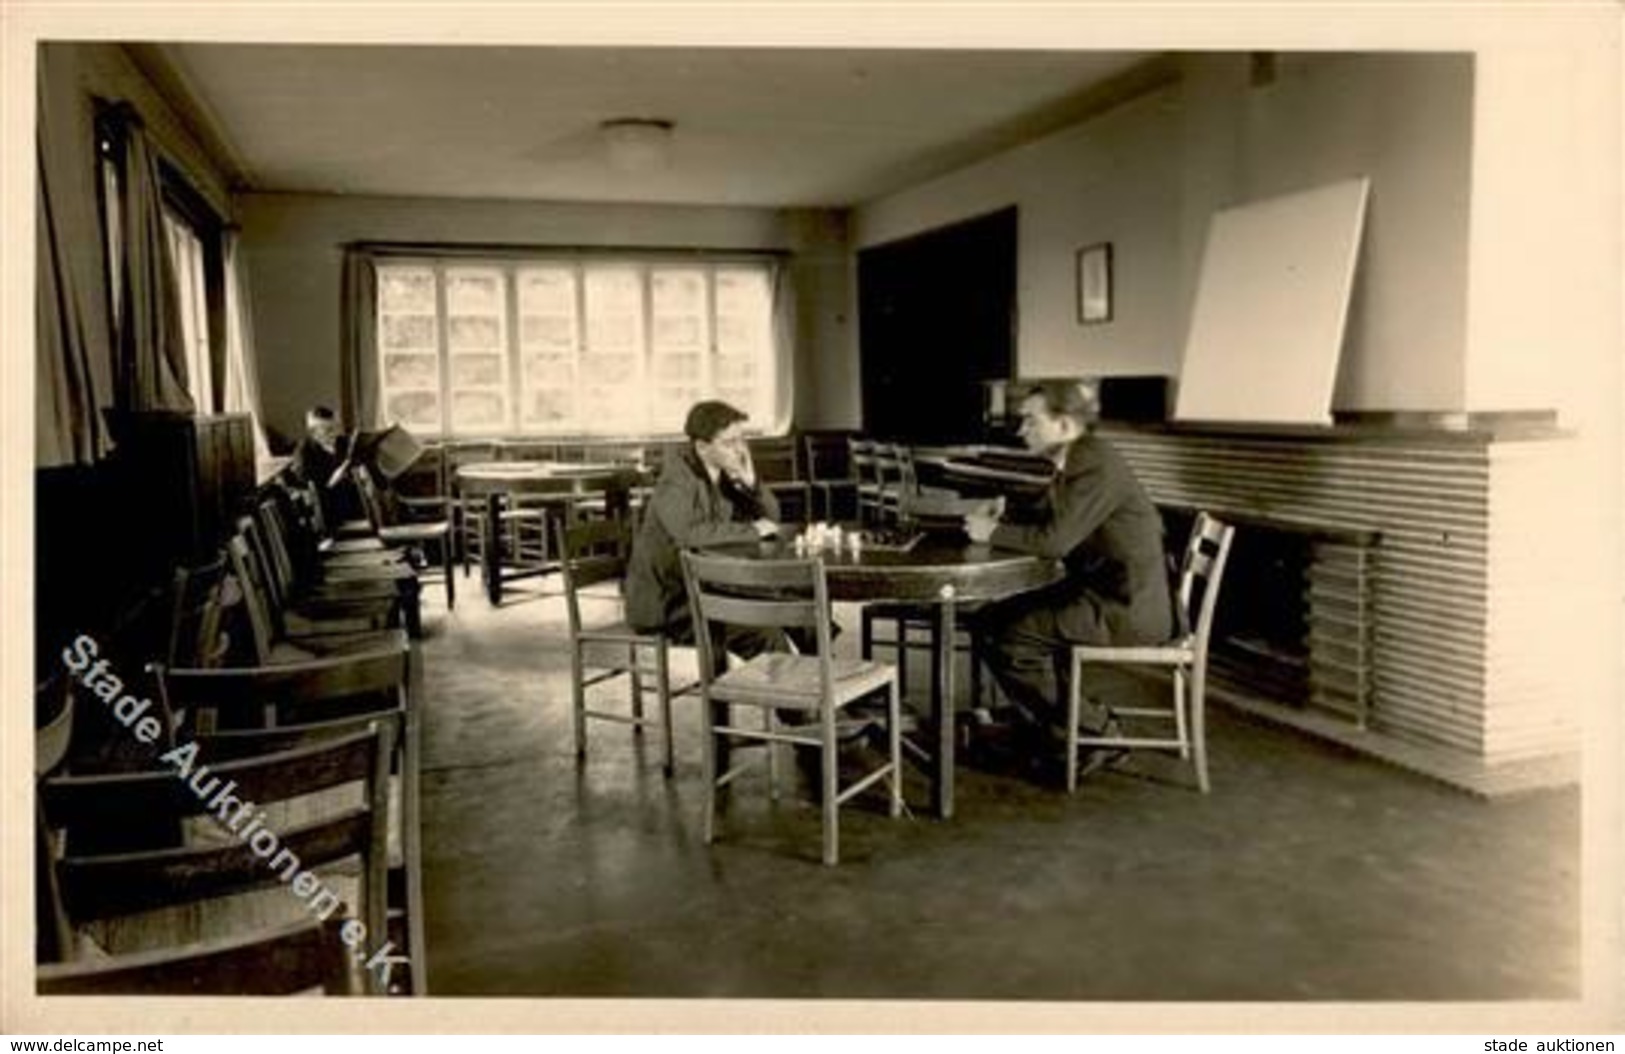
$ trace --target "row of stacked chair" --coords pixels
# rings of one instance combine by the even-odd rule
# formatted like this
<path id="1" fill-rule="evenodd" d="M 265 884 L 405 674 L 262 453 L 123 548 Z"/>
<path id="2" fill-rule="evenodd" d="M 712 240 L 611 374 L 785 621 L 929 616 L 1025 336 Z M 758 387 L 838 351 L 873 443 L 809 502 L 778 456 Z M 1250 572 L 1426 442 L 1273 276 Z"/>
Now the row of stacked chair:
<path id="1" fill-rule="evenodd" d="M 325 531 L 316 497 L 301 487 L 262 487 L 217 559 L 176 572 L 166 639 L 148 667 L 161 738 L 150 756 L 108 772 L 70 748 L 76 690 L 68 684 L 60 717 L 39 733 L 38 827 L 54 941 L 61 961 L 41 964 L 37 984 L 42 994 L 121 992 L 276 994 L 317 988 L 333 993 L 425 993 L 428 989 L 421 879 L 420 740 L 417 655 L 405 627 L 417 624 L 418 576 L 408 560 L 379 536 L 352 529 L 342 540 Z M 301 877 L 288 887 L 291 858 L 281 867 L 217 823 L 208 797 L 185 785 L 161 759 L 165 750 L 195 744 L 195 765 L 255 808 L 303 873 L 317 874 L 342 900 L 322 918 L 299 899 Z M 365 925 L 366 943 L 358 950 L 339 939 L 346 919 Z"/>

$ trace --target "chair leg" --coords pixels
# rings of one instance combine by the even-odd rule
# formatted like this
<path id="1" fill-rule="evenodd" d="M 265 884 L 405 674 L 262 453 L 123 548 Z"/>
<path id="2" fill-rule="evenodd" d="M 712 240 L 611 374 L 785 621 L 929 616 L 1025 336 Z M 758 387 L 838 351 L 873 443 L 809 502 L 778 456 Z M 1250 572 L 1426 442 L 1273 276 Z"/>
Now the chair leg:
<path id="1" fill-rule="evenodd" d="M 628 672 L 630 683 L 631 701 L 631 712 L 634 722 L 632 726 L 634 737 L 642 737 L 644 729 L 643 721 L 645 716 L 643 684 L 637 643 L 628 644 Z"/>
<path id="2" fill-rule="evenodd" d="M 674 731 L 673 727 L 671 689 L 669 666 L 669 651 L 666 643 L 663 639 L 655 648 L 656 670 L 656 685 L 662 730 L 664 753 L 664 773 L 667 778 L 674 777 L 675 771 Z"/>
<path id="3" fill-rule="evenodd" d="M 1069 655 L 1070 672 L 1067 694 L 1067 720 L 1065 738 L 1065 756 L 1066 790 L 1070 794 L 1075 792 L 1078 780 L 1078 734 L 1081 705 L 1081 665 L 1075 652 Z"/>
<path id="4" fill-rule="evenodd" d="M 586 755 L 586 726 L 583 645 L 573 642 L 571 656 L 572 703 L 572 724 L 576 756 L 579 761 L 584 760 Z"/>
<path id="5" fill-rule="evenodd" d="M 838 864 L 838 762 L 833 711 L 826 707 L 821 723 L 823 842 L 823 863 L 832 866 Z"/>
<path id="6" fill-rule="evenodd" d="M 1199 788 L 1202 794 L 1209 794 L 1210 787 L 1205 740 L 1205 672 L 1199 662 L 1191 671 L 1190 697 L 1193 753 Z"/>
<path id="7" fill-rule="evenodd" d="M 449 533 L 440 539 L 440 545 L 448 611 L 455 609 L 455 581 L 452 537 Z"/>
<path id="8" fill-rule="evenodd" d="M 1191 756 L 1191 731 L 1187 718 L 1188 693 L 1187 689 L 1186 670 L 1181 667 L 1175 667 L 1172 672 L 1172 683 L 1174 714 L 1177 738 L 1179 742 L 1179 755 L 1182 760 L 1189 760 Z"/>
<path id="9" fill-rule="evenodd" d="M 861 613 L 860 655 L 863 660 L 868 661 L 872 659 L 873 647 L 873 628 L 874 618 L 869 608 L 865 607 Z"/>
<path id="10" fill-rule="evenodd" d="M 888 814 L 893 818 L 900 817 L 903 808 L 901 752 L 901 695 L 899 683 L 895 679 L 890 682 L 888 690 L 888 749 L 890 769 L 889 781 L 891 790 Z"/>
<path id="11" fill-rule="evenodd" d="M 714 710 L 716 706 L 709 697 L 708 693 L 702 693 L 701 710 L 703 724 L 702 747 L 702 768 L 706 789 L 706 795 L 702 818 L 702 840 L 706 845 L 714 841 L 717 801 L 717 753 Z"/>
<path id="12" fill-rule="evenodd" d="M 779 801 L 778 758 L 777 744 L 768 739 L 762 745 L 766 753 L 765 757 L 769 796 L 770 801 L 775 802 Z M 773 707 L 763 707 L 763 730 L 771 736 L 777 731 L 777 722 Z"/>

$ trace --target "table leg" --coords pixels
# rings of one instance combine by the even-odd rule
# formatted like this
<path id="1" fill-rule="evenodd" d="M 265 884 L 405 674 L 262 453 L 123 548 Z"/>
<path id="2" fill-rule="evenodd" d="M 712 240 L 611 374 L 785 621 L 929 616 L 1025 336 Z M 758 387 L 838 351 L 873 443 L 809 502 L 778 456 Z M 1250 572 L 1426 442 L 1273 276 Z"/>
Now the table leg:
<path id="1" fill-rule="evenodd" d="M 494 492 L 488 495 L 481 557 L 482 569 L 489 601 L 494 607 L 501 603 L 501 532 L 500 528 L 501 494 Z"/>
<path id="2" fill-rule="evenodd" d="M 955 739 L 954 710 L 953 644 L 955 619 L 953 591 L 945 588 L 937 608 L 937 617 L 933 632 L 933 656 L 932 717 L 937 739 L 934 755 L 933 802 L 937 815 L 944 820 L 953 816 Z"/>

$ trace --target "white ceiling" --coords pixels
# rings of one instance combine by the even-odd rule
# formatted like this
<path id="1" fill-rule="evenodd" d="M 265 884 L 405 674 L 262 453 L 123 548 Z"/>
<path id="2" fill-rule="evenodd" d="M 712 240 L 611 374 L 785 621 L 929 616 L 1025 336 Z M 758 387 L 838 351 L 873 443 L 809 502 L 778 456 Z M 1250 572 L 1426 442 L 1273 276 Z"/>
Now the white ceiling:
<path id="1" fill-rule="evenodd" d="M 1146 52 L 311 45 L 185 43 L 135 47 L 138 59 L 229 163 L 240 189 L 297 192 L 770 206 L 846 206 L 883 195 L 1065 126 L 1167 78 L 1167 65 Z M 631 116 L 674 121 L 672 162 L 662 171 L 633 175 L 609 168 L 595 133 L 602 120 Z"/>

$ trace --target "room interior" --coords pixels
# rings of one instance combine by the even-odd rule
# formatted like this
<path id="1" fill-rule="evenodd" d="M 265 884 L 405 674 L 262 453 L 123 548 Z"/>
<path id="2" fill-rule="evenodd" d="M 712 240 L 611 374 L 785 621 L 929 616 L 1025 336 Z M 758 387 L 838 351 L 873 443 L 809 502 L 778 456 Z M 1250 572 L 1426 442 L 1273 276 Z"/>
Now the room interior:
<path id="1" fill-rule="evenodd" d="M 1508 36 L 1437 47 L 1096 49 L 47 41 L 36 51 L 40 129 L 93 201 L 98 99 L 127 102 L 217 233 L 229 230 L 244 284 L 254 420 L 222 433 L 215 490 L 131 528 L 127 550 L 90 542 L 107 501 L 142 501 L 98 457 L 38 441 L 34 482 L 36 685 L 76 632 L 111 639 L 163 617 L 173 573 L 305 430 L 305 411 L 330 404 L 357 421 L 350 261 L 358 249 L 756 254 L 775 261 L 793 309 L 786 314 L 777 399 L 764 404 L 763 437 L 874 435 L 924 450 L 997 440 L 984 382 L 1048 377 L 1160 378 L 1152 411 L 1108 415 L 1100 429 L 1160 505 L 1209 511 L 1239 526 L 1222 605 L 1240 647 L 1214 655 L 1208 708 L 1213 791 L 1200 795 L 1177 758 L 1141 757 L 1071 794 L 996 767 L 960 765 L 956 815 L 931 817 L 921 770 L 908 769 L 900 821 L 860 799 L 842 833 L 842 864 L 817 866 L 819 809 L 740 788 L 712 846 L 699 838 L 698 712 L 680 699 L 671 776 L 662 773 L 655 739 L 595 730 L 586 761 L 573 748 L 564 592 L 556 574 L 518 582 L 501 606 L 461 566 L 420 589 L 422 937 L 434 996 L 1093 1002 L 1580 1000 L 1590 991 L 1583 789 L 1599 764 L 1597 712 L 1610 702 L 1612 490 L 1594 484 L 1616 460 L 1618 210 L 1606 175 L 1618 138 L 1590 134 L 1597 107 L 1613 105 L 1618 69 L 1560 32 L 1540 48 Z M 1332 339 L 1322 421 L 1175 418 L 1216 212 L 1363 178 L 1368 184 L 1343 326 Z M 118 433 L 149 484 L 194 454 L 133 424 Z M 1080 251 L 1109 244 L 1108 317 L 1085 320 Z M 218 391 L 230 386 L 225 319 L 205 321 Z M 859 605 L 840 602 L 838 654 L 855 654 Z M 103 244 L 93 229 L 78 275 L 95 280 Z M 593 449 L 592 436 L 509 437 Z M 905 695 L 929 691 L 918 662 Z M 678 678 L 694 675 L 694 656 L 676 657 Z"/>

